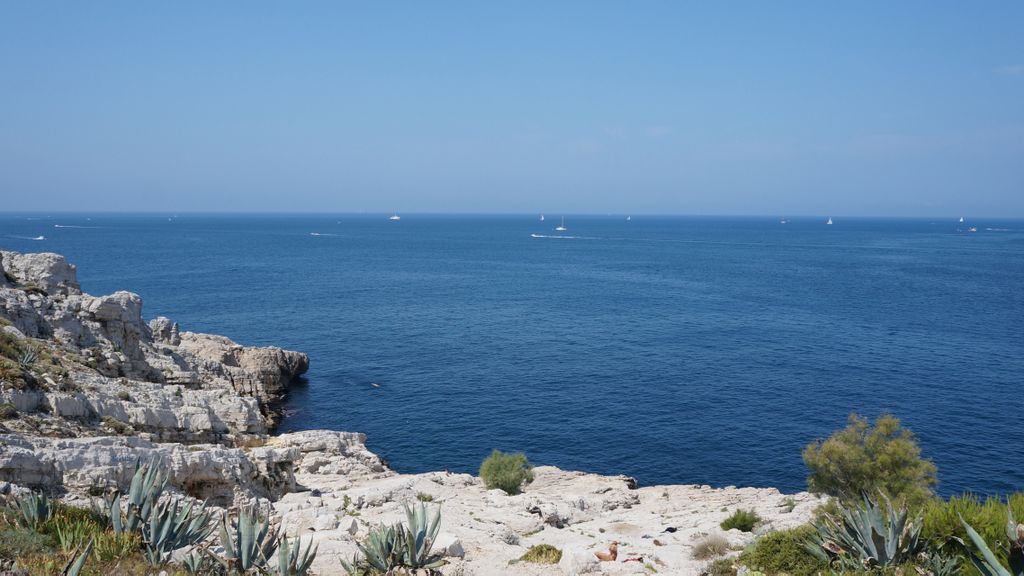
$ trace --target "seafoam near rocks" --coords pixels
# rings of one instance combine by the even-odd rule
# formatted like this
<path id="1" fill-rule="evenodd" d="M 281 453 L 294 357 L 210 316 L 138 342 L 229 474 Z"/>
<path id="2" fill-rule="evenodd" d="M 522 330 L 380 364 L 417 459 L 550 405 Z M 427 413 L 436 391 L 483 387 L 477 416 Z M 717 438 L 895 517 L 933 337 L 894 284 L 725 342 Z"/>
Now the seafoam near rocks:
<path id="1" fill-rule="evenodd" d="M 0 378 L 0 403 L 10 403 L 17 415 L 0 422 L 0 494 L 36 488 L 84 504 L 111 488 L 125 488 L 138 462 L 159 461 L 169 473 L 172 489 L 226 508 L 257 500 L 269 506 L 287 534 L 303 536 L 320 546 L 314 569 L 321 575 L 342 574 L 339 558 L 350 559 L 371 525 L 402 520 L 404 504 L 424 502 L 443 511 L 442 531 L 435 546 L 447 556 L 446 574 L 648 574 L 699 574 L 708 562 L 693 559 L 693 546 L 705 536 L 722 532 L 718 524 L 737 508 L 754 509 L 764 520 L 760 531 L 805 523 L 818 501 L 807 493 L 784 496 L 774 489 L 661 486 L 637 488 L 633 479 L 565 471 L 546 466 L 535 469 L 536 479 L 519 496 L 485 488 L 476 476 L 443 472 L 408 475 L 395 473 L 366 448 L 364 434 L 319 430 L 269 436 L 277 415 L 275 407 L 293 380 L 308 369 L 307 355 L 278 348 L 248 348 L 223 337 L 183 331 L 167 317 L 143 322 L 141 297 L 128 291 L 96 297 L 81 292 L 74 267 L 57 254 L 0 253 L 0 337 L 45 354 L 47 361 L 31 363 L 19 381 L 22 368 L 8 358 Z M 564 551 L 559 564 L 539 565 L 517 561 L 531 545 L 544 543 Z M 731 531 L 723 533 L 736 551 L 753 539 L 754 535 Z M 618 556 L 614 562 L 599 562 L 594 552 L 607 550 L 611 542 L 618 542 Z"/>

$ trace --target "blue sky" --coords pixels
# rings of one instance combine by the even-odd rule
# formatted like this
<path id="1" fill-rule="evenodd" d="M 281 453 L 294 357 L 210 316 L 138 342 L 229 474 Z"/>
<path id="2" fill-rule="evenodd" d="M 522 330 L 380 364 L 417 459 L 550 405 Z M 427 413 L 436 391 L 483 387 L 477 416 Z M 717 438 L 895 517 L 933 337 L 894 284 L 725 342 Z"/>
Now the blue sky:
<path id="1" fill-rule="evenodd" d="M 1024 215 L 1024 2 L 465 2 L 6 2 L 0 6 L 0 210 L 315 211 L 630 213 L 812 215 Z"/>

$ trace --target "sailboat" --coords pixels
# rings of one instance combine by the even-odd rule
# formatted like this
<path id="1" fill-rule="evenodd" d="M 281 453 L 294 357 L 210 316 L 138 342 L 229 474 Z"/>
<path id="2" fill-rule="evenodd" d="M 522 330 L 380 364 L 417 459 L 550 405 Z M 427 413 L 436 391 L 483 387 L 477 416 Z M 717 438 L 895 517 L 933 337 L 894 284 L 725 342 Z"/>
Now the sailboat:
<path id="1" fill-rule="evenodd" d="M 961 217 L 960 216 L 959 223 L 964 223 L 964 219 L 965 218 Z"/>
<path id="2" fill-rule="evenodd" d="M 627 216 L 626 220 L 627 222 L 631 221 L 631 216 Z"/>
<path id="3" fill-rule="evenodd" d="M 398 221 L 401 219 L 399 215 L 396 214 L 398 213 L 394 213 L 390 218 L 389 216 L 389 220 L 394 221 Z"/>
<path id="4" fill-rule="evenodd" d="M 564 215 L 561 220 L 561 224 L 557 227 L 554 229 L 557 231 L 566 231 L 567 229 L 564 224 Z"/>
<path id="5" fill-rule="evenodd" d="M 540 214 L 539 220 L 542 222 L 546 219 L 545 218 L 543 214 Z"/>
<path id="6" fill-rule="evenodd" d="M 832 225 L 833 223 L 833 222 L 830 216 L 825 224 L 828 225 Z"/>

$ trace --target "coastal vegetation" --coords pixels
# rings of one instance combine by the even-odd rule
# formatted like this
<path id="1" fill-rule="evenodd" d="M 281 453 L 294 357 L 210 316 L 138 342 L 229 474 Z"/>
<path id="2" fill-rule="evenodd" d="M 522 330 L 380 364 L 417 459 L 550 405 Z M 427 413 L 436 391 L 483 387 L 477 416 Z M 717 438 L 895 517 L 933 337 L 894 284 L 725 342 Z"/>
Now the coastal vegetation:
<path id="1" fill-rule="evenodd" d="M 215 576 L 258 573 L 280 576 L 305 576 L 315 558 L 316 550 L 312 545 L 302 546 L 299 538 L 290 541 L 282 537 L 266 516 L 253 509 L 244 509 L 234 516 L 224 513 L 218 522 L 205 504 L 182 496 L 163 494 L 169 478 L 157 462 L 139 465 L 125 494 L 117 492 L 104 499 L 103 504 L 94 510 L 73 507 L 49 500 L 44 494 L 31 493 L 9 501 L 0 521 L 0 570 L 23 576 L 135 574 L 164 571 L 174 575 Z M 217 526 L 222 554 L 213 553 L 208 540 Z M 171 563 L 171 551 L 191 549 L 180 563 Z"/>
<path id="2" fill-rule="evenodd" d="M 744 551 L 729 568 L 722 561 L 710 566 L 708 572 L 734 574 L 737 566 L 768 575 L 810 576 L 814 574 L 1017 576 L 1024 574 L 1024 526 L 1014 520 L 1024 516 L 1024 493 L 1011 494 L 1004 499 L 991 497 L 984 500 L 969 493 L 944 500 L 933 495 L 937 470 L 933 463 L 922 458 L 914 435 L 890 415 L 880 416 L 872 426 L 865 418 L 851 414 L 848 425 L 828 439 L 811 443 L 802 453 L 810 472 L 808 489 L 834 498 L 822 506 L 811 524 L 763 535 Z"/>
<path id="3" fill-rule="evenodd" d="M 407 522 L 390 525 L 381 525 L 371 528 L 365 540 L 358 544 L 358 551 L 350 562 L 342 560 L 341 565 L 349 576 L 378 576 L 408 573 L 415 570 L 419 574 L 431 575 L 439 574 L 438 569 L 445 564 L 442 554 L 432 549 L 440 524 L 441 515 L 439 509 L 433 516 L 429 516 L 425 502 L 416 507 L 404 506 Z"/>
<path id="4" fill-rule="evenodd" d="M 749 510 L 737 509 L 733 514 L 720 523 L 720 527 L 724 530 L 736 529 L 745 532 L 751 532 L 761 519 L 755 511 Z"/>
<path id="5" fill-rule="evenodd" d="M 534 478 L 532 467 L 523 453 L 504 453 L 494 448 L 491 454 L 481 464 L 479 475 L 488 489 L 500 489 L 511 495 L 519 494 L 522 490 L 523 486 L 532 482 Z"/>
<path id="6" fill-rule="evenodd" d="M 530 547 L 519 559 L 519 561 L 543 564 L 556 564 L 561 560 L 562 554 L 561 550 L 549 544 L 539 544 Z"/>

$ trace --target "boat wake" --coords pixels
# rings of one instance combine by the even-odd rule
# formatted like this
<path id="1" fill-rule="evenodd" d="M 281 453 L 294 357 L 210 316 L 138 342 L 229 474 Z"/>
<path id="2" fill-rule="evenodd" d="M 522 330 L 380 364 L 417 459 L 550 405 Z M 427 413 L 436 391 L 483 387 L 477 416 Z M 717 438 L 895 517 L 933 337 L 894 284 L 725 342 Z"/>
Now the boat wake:
<path id="1" fill-rule="evenodd" d="M 584 237 L 579 236 L 559 235 L 549 235 L 535 234 L 531 234 L 531 237 L 535 238 L 552 239 L 587 239 Z"/>
<path id="2" fill-rule="evenodd" d="M 46 240 L 45 236 L 39 235 L 41 236 L 33 237 L 11 235 L 7 237 L 18 239 L 27 240 L 39 241 Z"/>
<path id="3" fill-rule="evenodd" d="M 310 236 L 323 236 L 334 237 L 339 236 L 336 234 L 328 233 L 310 232 Z"/>
<path id="4" fill-rule="evenodd" d="M 90 226 L 70 225 L 66 225 L 54 224 L 54 228 L 74 228 L 81 229 L 94 228 L 98 228 L 95 226 Z"/>

